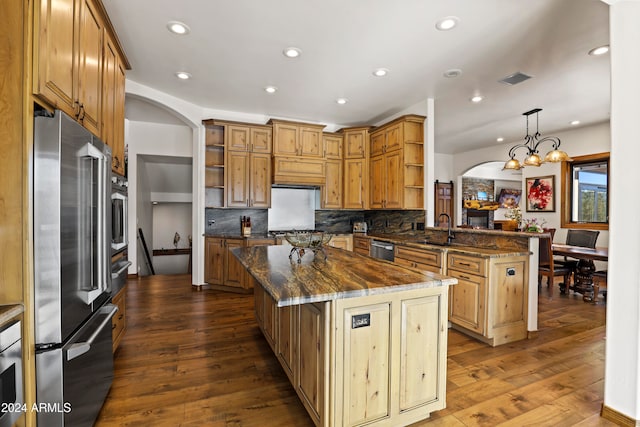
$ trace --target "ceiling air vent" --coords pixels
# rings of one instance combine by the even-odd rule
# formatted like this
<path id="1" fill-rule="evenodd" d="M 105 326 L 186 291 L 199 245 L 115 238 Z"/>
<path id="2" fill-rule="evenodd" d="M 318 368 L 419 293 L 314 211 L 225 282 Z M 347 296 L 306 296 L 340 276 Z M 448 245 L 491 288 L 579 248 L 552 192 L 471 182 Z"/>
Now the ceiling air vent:
<path id="1" fill-rule="evenodd" d="M 520 72 L 516 72 L 516 73 L 510 75 L 498 81 L 501 83 L 509 85 L 515 85 L 527 80 L 533 77 Z"/>

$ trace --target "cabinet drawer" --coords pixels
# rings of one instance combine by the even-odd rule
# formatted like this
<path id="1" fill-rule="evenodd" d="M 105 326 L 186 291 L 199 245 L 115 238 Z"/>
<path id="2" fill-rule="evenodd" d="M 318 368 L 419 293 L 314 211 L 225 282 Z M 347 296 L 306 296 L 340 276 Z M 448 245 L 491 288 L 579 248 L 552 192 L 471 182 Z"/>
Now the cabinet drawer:
<path id="1" fill-rule="evenodd" d="M 405 259 L 409 261 L 413 261 L 419 264 L 424 264 L 434 266 L 440 269 L 442 256 L 441 252 L 417 249 L 400 246 L 395 246 L 395 257 L 398 258 Z"/>
<path id="2" fill-rule="evenodd" d="M 325 185 L 325 161 L 322 159 L 316 159 L 289 157 L 273 156 L 273 184 L 310 184 Z"/>
<path id="3" fill-rule="evenodd" d="M 396 264 L 423 271 L 427 271 L 439 274 L 442 274 L 442 269 L 438 266 L 412 261 L 402 258 L 398 258 L 396 257 L 394 261 Z"/>
<path id="4" fill-rule="evenodd" d="M 112 303 L 118 307 L 118 310 L 112 319 L 112 329 L 113 351 L 115 352 L 118 346 L 126 328 L 126 302 L 125 298 L 126 286 L 113 298 Z"/>
<path id="5" fill-rule="evenodd" d="M 461 255 L 449 252 L 448 257 L 448 265 L 447 263 L 449 269 L 454 269 L 458 271 L 466 272 L 484 277 L 486 277 L 486 270 L 487 272 L 486 263 L 487 259 L 481 258 Z"/>
<path id="6" fill-rule="evenodd" d="M 367 238 L 362 238 L 356 237 L 354 236 L 353 240 L 353 244 L 355 249 L 359 249 L 366 250 L 368 254 L 370 248 L 370 240 Z"/>

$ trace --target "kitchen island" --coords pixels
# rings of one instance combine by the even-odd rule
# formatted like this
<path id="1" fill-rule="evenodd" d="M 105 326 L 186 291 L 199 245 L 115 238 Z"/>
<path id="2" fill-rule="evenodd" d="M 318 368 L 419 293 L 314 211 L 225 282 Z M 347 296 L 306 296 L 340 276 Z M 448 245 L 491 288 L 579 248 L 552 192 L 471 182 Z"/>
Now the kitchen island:
<path id="1" fill-rule="evenodd" d="M 445 408 L 446 390 L 447 322 L 448 288 L 458 280 L 428 272 L 422 272 L 346 251 L 328 247 L 321 253 L 306 252 L 298 264 L 296 256 L 289 258 L 291 248 L 286 246 L 261 246 L 234 249 L 233 253 L 248 271 L 254 283 L 256 317 L 265 336 L 313 421 L 317 426 L 368 425 L 390 426 L 407 425 L 429 417 L 431 412 Z"/>

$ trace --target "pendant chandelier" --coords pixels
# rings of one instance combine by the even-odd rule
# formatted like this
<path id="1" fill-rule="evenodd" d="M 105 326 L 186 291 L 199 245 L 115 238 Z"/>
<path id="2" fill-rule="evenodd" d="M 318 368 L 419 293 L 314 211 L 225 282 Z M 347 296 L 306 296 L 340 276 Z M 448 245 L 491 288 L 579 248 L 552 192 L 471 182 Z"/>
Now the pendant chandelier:
<path id="1" fill-rule="evenodd" d="M 533 166 L 538 167 L 545 162 L 551 162 L 555 163 L 559 162 L 572 160 L 566 152 L 559 150 L 561 142 L 559 138 L 554 136 L 542 137 L 538 130 L 538 113 L 543 109 L 537 108 L 522 114 L 526 116 L 526 135 L 523 143 L 515 145 L 510 149 L 508 154 L 510 158 L 505 164 L 503 169 L 519 170 L 525 166 Z M 548 141 L 552 143 L 552 150 L 547 153 L 543 161 L 539 154 L 538 150 L 539 144 Z M 527 155 L 522 164 L 515 158 L 515 152 L 520 148 L 527 148 Z M 536 113 L 536 132 L 532 135 L 529 134 L 529 116 Z"/>

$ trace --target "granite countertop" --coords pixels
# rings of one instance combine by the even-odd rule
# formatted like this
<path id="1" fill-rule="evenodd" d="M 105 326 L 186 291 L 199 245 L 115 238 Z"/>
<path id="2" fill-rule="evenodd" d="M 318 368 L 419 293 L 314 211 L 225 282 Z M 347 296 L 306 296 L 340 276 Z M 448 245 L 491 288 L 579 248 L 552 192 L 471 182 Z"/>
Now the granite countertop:
<path id="1" fill-rule="evenodd" d="M 297 263 L 297 257 L 294 253 L 291 260 L 289 256 L 291 248 L 287 246 L 260 246 L 254 247 L 233 249 L 232 252 L 252 275 L 277 302 L 278 307 L 300 304 L 387 293 L 413 289 L 437 287 L 457 284 L 457 279 L 429 272 L 422 272 L 351 252 L 325 246 L 326 260 L 320 252 L 316 255 L 306 250 L 301 263 Z"/>
<path id="2" fill-rule="evenodd" d="M 205 237 L 224 238 L 233 238 L 250 240 L 251 239 L 272 239 L 275 237 L 267 233 L 262 233 L 252 234 L 248 236 L 243 236 L 239 233 L 205 233 L 204 235 Z"/>
<path id="3" fill-rule="evenodd" d="M 0 306 L 0 326 L 2 326 L 20 314 L 24 312 L 24 307 L 20 304 L 10 304 L 8 305 L 4 305 Z"/>
<path id="4" fill-rule="evenodd" d="M 413 235 L 394 235 L 379 233 L 362 235 L 372 239 L 387 241 L 392 243 L 420 249 L 427 249 L 442 252 L 453 252 L 465 255 L 480 257 L 491 258 L 518 256 L 526 256 L 530 255 L 530 251 L 526 251 L 507 249 L 498 249 L 479 247 L 453 243 L 449 245 L 438 243 L 420 243 L 426 238 Z"/>

